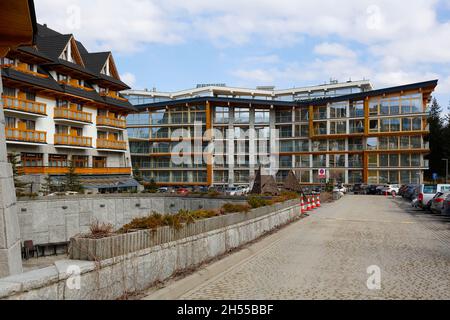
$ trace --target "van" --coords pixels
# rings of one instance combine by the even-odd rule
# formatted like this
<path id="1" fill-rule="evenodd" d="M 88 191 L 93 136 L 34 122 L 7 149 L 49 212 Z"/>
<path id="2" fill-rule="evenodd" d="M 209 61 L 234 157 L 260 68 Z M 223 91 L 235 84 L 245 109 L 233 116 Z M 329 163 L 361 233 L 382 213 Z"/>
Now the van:
<path id="1" fill-rule="evenodd" d="M 424 210 L 428 209 L 429 210 L 431 205 L 431 201 L 438 192 L 440 192 L 445 193 L 450 192 L 450 184 L 439 184 L 435 185 L 431 184 L 422 184 L 420 185 L 419 185 L 417 190 L 418 198 L 418 207 L 422 208 Z"/>

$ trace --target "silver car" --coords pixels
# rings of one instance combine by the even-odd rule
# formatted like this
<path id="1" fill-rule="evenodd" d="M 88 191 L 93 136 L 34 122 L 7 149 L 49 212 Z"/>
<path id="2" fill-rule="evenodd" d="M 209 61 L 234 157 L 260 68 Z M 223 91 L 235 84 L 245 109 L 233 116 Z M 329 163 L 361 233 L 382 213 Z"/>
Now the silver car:
<path id="1" fill-rule="evenodd" d="M 445 215 L 450 215 L 450 195 L 449 193 L 443 203 L 443 205 L 442 214 Z"/>
<path id="2" fill-rule="evenodd" d="M 430 210 L 434 213 L 441 214 L 443 210 L 443 206 L 446 199 L 450 194 L 449 192 L 445 193 L 441 192 L 438 192 L 431 201 L 431 203 Z"/>

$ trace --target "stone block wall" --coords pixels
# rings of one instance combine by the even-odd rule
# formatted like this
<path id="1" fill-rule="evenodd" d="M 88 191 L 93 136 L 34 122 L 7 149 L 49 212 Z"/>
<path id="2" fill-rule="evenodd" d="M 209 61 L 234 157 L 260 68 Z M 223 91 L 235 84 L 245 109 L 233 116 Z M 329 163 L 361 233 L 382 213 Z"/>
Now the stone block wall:
<path id="1" fill-rule="evenodd" d="M 60 198 L 37 198 L 33 200 L 19 201 L 17 205 L 18 217 L 22 241 L 32 240 L 34 244 L 41 244 L 67 242 L 75 235 L 88 232 L 90 224 L 96 220 L 100 222 L 111 223 L 116 229 L 136 218 L 146 216 L 153 212 L 164 213 L 175 213 L 182 209 L 189 210 L 218 208 L 229 202 L 244 202 L 245 200 L 238 200 L 230 198 L 204 198 L 182 197 L 170 197 L 147 195 L 88 195 Z"/>
<path id="2" fill-rule="evenodd" d="M 197 267 L 203 263 L 220 256 L 232 250 L 258 238 L 266 233 L 292 221 L 299 215 L 299 206 L 295 205 L 279 208 L 261 217 L 209 232 L 136 252 L 131 254 L 97 262 L 70 260 L 58 261 L 51 267 L 5 278 L 0 280 L 0 299 L 23 300 L 33 299 L 68 300 L 88 300 L 117 299 L 127 294 L 147 289 L 158 282 L 166 280 L 178 272 Z M 73 277 L 69 272 L 70 268 L 76 267 L 80 272 L 80 288 L 75 288 L 66 284 L 73 283 Z"/>

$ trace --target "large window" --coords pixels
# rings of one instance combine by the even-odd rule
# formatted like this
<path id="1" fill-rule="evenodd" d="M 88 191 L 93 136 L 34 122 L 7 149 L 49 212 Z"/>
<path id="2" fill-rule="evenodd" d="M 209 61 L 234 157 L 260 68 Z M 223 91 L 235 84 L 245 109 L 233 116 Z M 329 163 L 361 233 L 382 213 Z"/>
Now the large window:
<path id="1" fill-rule="evenodd" d="M 355 101 L 350 104 L 350 117 L 353 118 L 360 118 L 364 117 L 364 102 L 362 101 Z"/>
<path id="2" fill-rule="evenodd" d="M 317 120 L 323 120 L 327 119 L 327 107 L 325 106 L 316 107 L 316 108 L 314 112 L 314 119 Z"/>
<path id="3" fill-rule="evenodd" d="M 330 134 L 346 134 L 346 127 L 347 125 L 346 121 L 331 121 L 330 124 Z"/>
<path id="4" fill-rule="evenodd" d="M 309 120 L 309 109 L 307 108 L 299 108 L 295 110 L 295 121 L 298 122 L 308 122 Z"/>
<path id="5" fill-rule="evenodd" d="M 364 133 L 364 120 L 350 120 L 349 122 L 350 128 L 350 132 L 351 134 L 358 133 Z"/>
<path id="6" fill-rule="evenodd" d="M 295 137 L 309 137 L 309 125 L 305 124 L 301 124 L 303 125 L 296 125 L 295 128 Z"/>
<path id="7" fill-rule="evenodd" d="M 276 123 L 291 123 L 292 121 L 292 111 L 276 111 Z"/>
<path id="8" fill-rule="evenodd" d="M 295 167 L 298 168 L 309 168 L 311 163 L 309 155 L 301 155 L 295 157 Z"/>
<path id="9" fill-rule="evenodd" d="M 128 128 L 127 130 L 129 139 L 130 138 L 141 139 L 149 139 L 150 131 L 150 129 L 148 128 Z"/>
<path id="10" fill-rule="evenodd" d="M 235 108 L 235 119 L 234 121 L 235 123 L 248 124 L 250 120 L 249 108 Z"/>
<path id="11" fill-rule="evenodd" d="M 151 120 L 151 124 L 154 125 L 162 124 L 166 124 L 168 123 L 169 115 L 165 110 L 160 110 L 150 114 Z"/>
<path id="12" fill-rule="evenodd" d="M 229 122 L 229 108 L 227 107 L 216 107 L 215 110 L 215 123 L 220 124 L 228 124 Z"/>
<path id="13" fill-rule="evenodd" d="M 345 139 L 341 139 L 337 140 L 330 140 L 329 143 L 329 151 L 345 151 Z"/>
<path id="14" fill-rule="evenodd" d="M 345 155 L 342 154 L 338 155 L 331 155 L 333 154 L 329 155 L 329 167 L 332 168 L 344 168 L 345 166 Z"/>
<path id="15" fill-rule="evenodd" d="M 268 110 L 264 110 L 256 109 L 255 112 L 255 124 L 269 124 L 270 120 L 270 111 Z"/>
<path id="16" fill-rule="evenodd" d="M 347 110 L 348 104 L 347 102 L 338 102 L 336 103 L 331 103 L 330 106 L 330 118 L 346 118 L 347 114 Z"/>
<path id="17" fill-rule="evenodd" d="M 386 97 L 382 98 L 378 97 L 371 99 L 369 105 L 369 113 L 371 116 L 378 115 L 395 115 L 402 114 L 419 113 L 423 113 L 423 109 L 422 94 L 412 94 L 414 95 L 396 96 Z"/>

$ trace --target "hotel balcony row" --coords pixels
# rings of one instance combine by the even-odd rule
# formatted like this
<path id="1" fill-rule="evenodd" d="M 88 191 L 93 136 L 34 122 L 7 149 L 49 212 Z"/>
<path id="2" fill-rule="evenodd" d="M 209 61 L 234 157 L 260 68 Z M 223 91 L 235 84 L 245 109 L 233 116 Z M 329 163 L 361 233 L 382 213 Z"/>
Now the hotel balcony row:
<path id="1" fill-rule="evenodd" d="M 43 117 L 47 117 L 47 104 L 39 102 L 7 96 L 2 96 L 2 99 L 5 111 L 10 111 L 25 114 L 32 116 Z M 56 107 L 54 110 L 54 120 L 56 120 L 86 124 L 92 124 L 93 117 L 92 113 L 90 113 L 63 107 Z M 96 117 L 96 125 L 99 127 L 104 127 L 125 130 L 126 128 L 126 120 L 101 115 Z"/>
<path id="2" fill-rule="evenodd" d="M 43 144 L 47 144 L 47 133 L 42 131 L 20 129 L 16 128 L 5 128 L 6 136 L 6 141 L 13 141 L 22 143 Z M 54 146 L 69 146 L 87 148 L 93 148 L 92 138 L 90 137 L 66 135 L 67 134 L 54 134 Z M 102 139 L 97 139 L 96 148 L 100 150 L 114 150 L 127 151 L 127 145 L 126 141 Z"/>
<path id="3" fill-rule="evenodd" d="M 131 174 L 132 170 L 130 167 L 82 167 L 78 168 L 75 168 L 75 173 L 82 175 L 127 175 Z M 42 166 L 22 167 L 19 169 L 22 174 L 28 174 L 33 175 L 37 174 L 54 175 L 63 175 L 69 173 L 69 167 L 68 165 L 64 167 L 52 167 L 48 166 L 46 167 Z"/>

